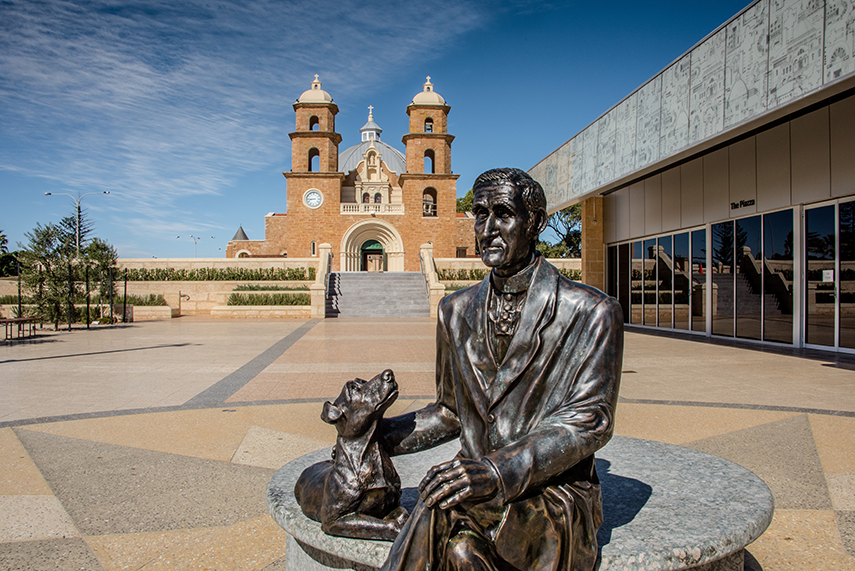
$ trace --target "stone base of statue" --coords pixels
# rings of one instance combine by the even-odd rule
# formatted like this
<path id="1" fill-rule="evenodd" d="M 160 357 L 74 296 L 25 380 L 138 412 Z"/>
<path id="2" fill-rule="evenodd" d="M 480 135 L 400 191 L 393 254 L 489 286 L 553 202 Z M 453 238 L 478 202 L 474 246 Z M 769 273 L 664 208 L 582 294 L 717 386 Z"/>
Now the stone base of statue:
<path id="1" fill-rule="evenodd" d="M 685 448 L 651 441 L 616 436 L 597 455 L 597 467 L 603 490 L 604 522 L 597 534 L 602 556 L 600 570 L 655 570 L 744 571 L 744 548 L 760 536 L 770 524 L 773 513 L 773 500 L 769 488 L 753 473 L 733 463 L 711 455 Z M 287 533 L 286 568 L 304 571 L 343 569 L 365 571 L 378 569 L 386 559 L 391 543 L 334 537 L 323 534 L 320 524 L 305 517 L 293 496 L 294 485 L 305 467 L 329 457 L 329 448 L 295 459 L 277 471 L 268 484 L 267 500 L 269 512 Z M 404 487 L 402 505 L 411 511 L 417 499 L 416 486 L 430 467 L 452 458 L 459 448 L 456 441 L 431 450 L 394 459 Z"/>

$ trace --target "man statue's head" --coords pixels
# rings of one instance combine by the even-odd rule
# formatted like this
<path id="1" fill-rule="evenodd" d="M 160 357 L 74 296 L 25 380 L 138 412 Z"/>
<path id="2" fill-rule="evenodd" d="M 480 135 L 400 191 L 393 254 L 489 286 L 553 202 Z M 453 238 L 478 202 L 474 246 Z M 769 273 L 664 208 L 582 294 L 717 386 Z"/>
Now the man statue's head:
<path id="1" fill-rule="evenodd" d="M 545 194 L 540 184 L 523 171 L 515 168 L 500 168 L 486 171 L 477 178 L 473 186 L 474 197 L 472 210 L 476 219 L 474 228 L 477 248 L 484 263 L 495 271 L 500 276 L 506 277 L 516 274 L 531 262 L 539 234 L 545 229 L 547 217 Z"/>

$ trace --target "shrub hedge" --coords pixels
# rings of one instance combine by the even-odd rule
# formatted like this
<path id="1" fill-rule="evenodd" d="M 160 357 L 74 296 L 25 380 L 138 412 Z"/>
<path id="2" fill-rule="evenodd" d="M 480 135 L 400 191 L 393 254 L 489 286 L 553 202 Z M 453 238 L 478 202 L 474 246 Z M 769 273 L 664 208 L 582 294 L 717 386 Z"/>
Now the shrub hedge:
<path id="1" fill-rule="evenodd" d="M 265 294 L 251 295 L 245 294 L 233 293 L 228 298 L 227 305 L 232 306 L 261 305 L 310 305 L 310 295 L 306 293 L 284 294 L 286 293 L 274 294 Z"/>
<path id="2" fill-rule="evenodd" d="M 132 281 L 230 281 L 241 280 L 264 281 L 311 281 L 315 279 L 316 269 L 312 267 L 306 268 L 261 268 L 257 269 L 228 267 L 229 268 L 210 268 L 188 269 L 164 268 L 127 268 L 127 280 Z M 114 280 L 123 280 L 123 270 L 114 274 Z"/>

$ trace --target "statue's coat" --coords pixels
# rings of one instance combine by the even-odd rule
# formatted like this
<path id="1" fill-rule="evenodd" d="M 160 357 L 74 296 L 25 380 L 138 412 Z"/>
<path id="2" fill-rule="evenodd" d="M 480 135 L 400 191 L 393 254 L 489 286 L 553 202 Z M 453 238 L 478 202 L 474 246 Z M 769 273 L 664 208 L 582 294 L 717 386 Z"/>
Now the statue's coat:
<path id="1" fill-rule="evenodd" d="M 487 304 L 492 286 L 489 275 L 478 285 L 445 296 L 439 307 L 437 334 L 437 404 L 460 425 L 461 457 L 490 461 L 500 475 L 499 497 L 483 503 L 465 503 L 450 509 L 428 509 L 420 499 L 393 547 L 383 570 L 437 570 L 449 538 L 461 527 L 476 530 L 493 541 L 497 555 L 519 570 L 591 571 L 597 556 L 596 531 L 602 521 L 602 498 L 593 455 L 612 435 L 622 361 L 623 343 L 623 315 L 617 302 L 596 289 L 565 279 L 552 264 L 540 259 L 514 336 L 502 364 L 495 361 L 487 339 Z"/>

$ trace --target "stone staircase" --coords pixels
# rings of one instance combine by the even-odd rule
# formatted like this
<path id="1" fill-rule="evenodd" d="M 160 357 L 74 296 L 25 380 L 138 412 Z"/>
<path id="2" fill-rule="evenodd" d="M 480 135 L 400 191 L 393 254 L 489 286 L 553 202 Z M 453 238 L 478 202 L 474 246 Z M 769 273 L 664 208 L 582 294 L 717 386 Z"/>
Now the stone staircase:
<path id="1" fill-rule="evenodd" d="M 326 304 L 326 317 L 367 318 L 375 317 L 390 318 L 415 318 L 430 317 L 430 308 L 423 275 L 419 272 L 334 272 L 329 275 L 329 293 Z"/>
<path id="2" fill-rule="evenodd" d="M 753 287 L 745 275 L 740 273 L 736 275 L 735 285 L 736 291 L 734 292 L 734 277 L 732 274 L 721 274 L 713 273 L 713 281 L 717 286 L 717 309 L 720 314 L 727 314 L 733 311 L 734 299 L 734 293 L 736 298 L 736 309 L 737 315 L 760 315 L 760 304 L 764 304 L 765 315 L 769 316 L 782 314 L 777 298 L 770 294 L 761 297 L 759 293 L 753 291 Z"/>

